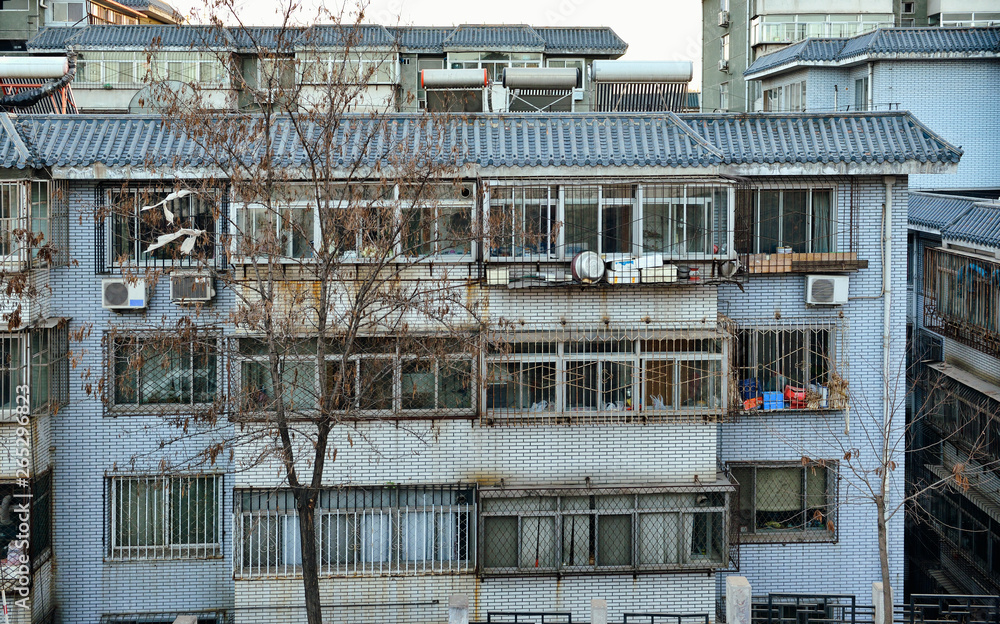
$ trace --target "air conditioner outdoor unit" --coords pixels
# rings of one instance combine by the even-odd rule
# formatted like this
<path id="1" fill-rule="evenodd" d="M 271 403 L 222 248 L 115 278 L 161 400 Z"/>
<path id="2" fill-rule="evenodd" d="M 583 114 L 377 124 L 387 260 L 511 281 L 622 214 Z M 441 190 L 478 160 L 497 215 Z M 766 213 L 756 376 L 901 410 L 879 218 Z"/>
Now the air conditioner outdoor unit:
<path id="1" fill-rule="evenodd" d="M 147 307 L 147 294 L 146 283 L 144 279 L 138 279 L 131 282 L 123 278 L 108 278 L 102 280 L 102 307 L 106 309 L 119 310 L 142 309 Z"/>
<path id="2" fill-rule="evenodd" d="M 806 281 L 806 303 L 812 305 L 842 305 L 847 302 L 849 289 L 849 276 L 808 275 Z"/>
<path id="3" fill-rule="evenodd" d="M 729 68 L 729 61 L 724 59 L 719 61 L 718 65 L 719 71 L 728 72 Z"/>
<path id="4" fill-rule="evenodd" d="M 718 14 L 718 26 L 723 27 L 728 27 L 730 18 L 729 11 L 720 10 Z"/>
<path id="5" fill-rule="evenodd" d="M 181 275 L 171 275 L 170 280 L 170 295 L 172 301 L 180 303 L 188 303 L 210 301 L 215 295 L 212 278 L 206 275 L 199 275 L 183 274 Z"/>

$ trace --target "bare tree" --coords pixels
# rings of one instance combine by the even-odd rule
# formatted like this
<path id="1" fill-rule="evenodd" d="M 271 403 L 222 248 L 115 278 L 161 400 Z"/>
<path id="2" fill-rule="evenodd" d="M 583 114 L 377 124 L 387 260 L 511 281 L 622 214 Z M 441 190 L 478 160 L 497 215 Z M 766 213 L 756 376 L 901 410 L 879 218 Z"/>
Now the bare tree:
<path id="1" fill-rule="evenodd" d="M 279 26 L 265 28 L 243 27 L 231 1 L 213 5 L 204 48 L 231 72 L 235 110 L 219 111 L 212 104 L 213 93 L 197 85 L 180 93 L 151 74 L 154 98 L 163 109 L 163 131 L 182 138 L 198 152 L 200 175 L 154 191 L 121 189 L 99 217 L 129 221 L 119 237 L 137 239 L 116 260 L 126 275 L 138 268 L 153 283 L 181 265 L 200 271 L 192 279 L 214 283 L 234 301 L 230 309 L 193 306 L 175 331 L 154 331 L 138 340 L 120 328 L 107 333 L 106 349 L 114 355 L 102 382 L 109 403 L 126 402 L 144 391 L 140 377 L 165 377 L 178 358 L 190 363 L 195 378 L 183 401 L 200 404 L 202 410 L 160 410 L 178 433 L 161 441 L 161 447 L 184 449 L 167 468 L 236 459 L 236 471 L 276 460 L 296 508 L 306 612 L 310 624 L 321 623 L 316 515 L 322 489 L 330 486 L 328 468 L 341 451 L 330 437 L 333 428 L 377 419 L 440 418 L 476 412 L 474 354 L 482 347 L 476 303 L 466 292 L 475 265 L 453 261 L 470 258 L 482 224 L 476 223 L 477 187 L 459 177 L 457 146 L 449 141 L 450 118 L 430 115 L 404 122 L 391 118 L 400 94 L 383 79 L 397 67 L 393 51 L 372 45 L 362 9 L 321 11 L 322 26 L 298 26 L 294 2 L 286 6 Z M 191 428 L 214 431 L 210 441 L 190 453 Z M 148 164 L 166 174 L 192 162 L 187 155 L 169 164 Z M 237 42 L 233 56 L 214 45 L 225 33 Z M 219 389 L 202 379 L 214 375 L 225 381 Z"/>

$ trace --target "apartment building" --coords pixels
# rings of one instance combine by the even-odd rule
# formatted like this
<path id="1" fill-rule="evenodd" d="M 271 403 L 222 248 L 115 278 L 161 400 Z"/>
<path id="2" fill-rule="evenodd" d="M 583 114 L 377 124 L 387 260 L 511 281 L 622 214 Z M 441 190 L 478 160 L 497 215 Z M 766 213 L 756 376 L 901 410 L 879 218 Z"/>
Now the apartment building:
<path id="1" fill-rule="evenodd" d="M 997 133 L 992 124 L 980 122 L 1000 115 L 996 102 L 983 95 L 1000 78 L 1000 27 L 962 27 L 953 19 L 931 18 L 950 28 L 893 28 L 845 39 L 809 39 L 756 60 L 745 73 L 748 79 L 759 81 L 764 110 L 909 110 L 963 148 L 962 163 L 954 176 L 910 176 L 907 321 L 910 359 L 909 367 L 912 459 L 908 478 L 914 491 L 941 480 L 957 464 L 968 464 L 975 486 L 966 491 L 948 489 L 923 496 L 907 543 L 912 588 L 917 592 L 995 593 L 998 587 L 990 542 L 996 532 L 990 515 L 996 506 L 989 487 L 994 459 L 992 415 L 996 413 L 996 293 L 994 288 L 996 200 L 1000 195 L 1000 178 L 996 174 Z M 945 102 L 954 97 L 963 103 L 960 108 Z M 932 6 L 935 17 L 942 12 L 940 5 Z"/>
<path id="2" fill-rule="evenodd" d="M 466 594 L 478 620 L 495 611 L 560 611 L 586 619 L 591 598 L 607 599 L 611 620 L 628 613 L 713 613 L 727 574 L 740 570 L 756 591 L 866 594 L 879 575 L 874 506 L 854 502 L 843 450 L 864 445 L 865 426 L 883 422 L 885 406 L 898 402 L 881 366 L 904 359 L 905 309 L 902 245 L 886 245 L 880 231 L 902 241 L 909 177 L 954 173 L 963 154 L 908 112 L 792 113 L 746 116 L 665 112 L 683 67 L 609 65 L 625 48 L 611 30 L 471 27 L 394 31 L 365 27 L 362 42 L 408 42 L 368 71 L 360 111 L 343 115 L 331 143 L 354 158 L 331 170 L 400 231 L 387 239 L 357 226 L 337 237 L 335 293 L 352 288 L 381 247 L 413 288 L 448 293 L 448 313 L 406 309 L 405 324 L 371 329 L 349 369 L 359 388 L 329 432 L 336 458 L 325 465 L 316 509 L 321 603 L 336 621 L 444 622 L 449 595 Z M 245 245 L 280 242 L 282 301 L 307 302 L 320 287 L 310 267 L 331 252 L 321 234 L 331 204 L 302 199 L 312 138 L 282 116 L 262 144 L 252 131 L 236 136 L 280 161 L 287 188 L 274 219 L 256 202 L 235 197 L 240 180 L 220 175 L 216 153 L 160 116 L 127 112 L 141 85 L 132 81 L 108 98 L 108 114 L 1 116 L 0 169 L 24 186 L 41 179 L 65 189 L 50 218 L 65 224 L 70 262 L 44 268 L 51 300 L 38 318 L 72 337 L 67 403 L 51 419 L 53 601 L 63 622 L 156 622 L 195 612 L 201 621 L 302 622 L 301 534 L 289 484 L 273 454 L 268 413 L 282 383 L 296 389 L 287 398 L 304 415 L 321 409 L 332 352 L 321 367 L 307 356 L 314 335 L 299 326 L 274 376 L 259 332 L 246 330 L 258 303 L 245 295 L 260 261 Z M 235 78 L 183 43 L 206 37 L 205 28 L 159 28 L 164 56 L 162 77 L 204 81 L 203 101 L 250 125 L 268 101 L 248 76 L 282 77 L 248 52 L 265 36 L 292 61 L 291 78 L 319 88 L 336 70 L 336 31 L 319 28 L 287 43 L 273 31 L 212 31 L 223 52 L 242 58 Z M 31 44 L 35 53 L 76 50 L 85 80 L 75 88 L 81 109 L 100 110 L 107 72 L 136 77 L 144 71 L 134 54 L 144 26 L 45 30 Z M 425 151 L 449 172 L 423 205 L 414 198 L 412 180 L 372 174 L 388 155 Z M 892 581 L 902 589 L 902 520 L 888 527 Z M 193 254 L 151 249 L 173 227 L 186 227 Z M 507 68 L 550 83 L 497 86 Z M 317 77 L 299 69 L 304 59 L 327 70 Z M 225 446 L 247 430 L 258 435 L 247 443 Z"/>

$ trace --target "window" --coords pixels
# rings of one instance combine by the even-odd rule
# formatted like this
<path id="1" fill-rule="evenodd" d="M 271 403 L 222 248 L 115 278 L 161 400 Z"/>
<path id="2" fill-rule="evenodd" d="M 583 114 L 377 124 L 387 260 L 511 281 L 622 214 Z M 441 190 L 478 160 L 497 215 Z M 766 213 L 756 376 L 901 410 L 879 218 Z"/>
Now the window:
<path id="1" fill-rule="evenodd" d="M 597 572 L 608 571 L 632 572 L 680 569 L 711 569 L 723 567 L 728 563 L 728 537 L 726 533 L 727 493 L 723 491 L 678 492 L 667 489 L 644 488 L 628 490 L 548 490 L 544 492 L 507 490 L 481 491 L 480 536 L 480 565 L 485 575 L 508 575 Z"/>
<path id="2" fill-rule="evenodd" d="M 637 340 L 616 336 L 593 336 L 581 341 L 559 340 L 522 341 L 527 337 L 514 337 L 508 351 L 488 355 L 486 406 L 488 418 L 539 420 L 556 417 L 653 418 L 657 416 L 683 413 L 714 414 L 722 411 L 725 382 L 723 374 L 724 344 L 721 336 L 686 337 L 683 331 Z"/>
<path id="3" fill-rule="evenodd" d="M 751 21 L 751 45 L 778 43 L 790 43 L 803 40 L 808 37 L 851 37 L 880 28 L 894 27 L 894 14 L 801 14 L 774 14 L 755 16 Z"/>
<path id="4" fill-rule="evenodd" d="M 719 106 L 722 111 L 726 111 L 729 110 L 729 82 L 725 82 L 720 84 L 720 102 Z"/>
<path id="5" fill-rule="evenodd" d="M 739 485 L 738 504 L 734 510 L 734 516 L 743 542 L 759 542 L 836 541 L 837 463 L 827 461 L 822 463 L 811 462 L 806 465 L 799 463 L 730 463 L 731 476 Z"/>
<path id="6" fill-rule="evenodd" d="M 217 386 L 217 351 L 214 338 L 184 341 L 177 337 L 164 336 L 152 337 L 116 336 L 110 339 L 113 351 L 112 363 L 114 373 L 113 406 L 116 410 L 128 411 L 132 409 L 176 406 L 176 408 L 211 405 L 216 398 Z"/>
<path id="7" fill-rule="evenodd" d="M 925 298 L 924 315 L 924 325 L 936 332 L 957 340 L 991 355 L 1000 356 L 1000 278 L 1000 262 L 995 262 L 983 257 L 937 248 L 931 248 L 924 251 L 923 292 Z"/>
<path id="8" fill-rule="evenodd" d="M 216 475 L 174 477 L 160 476 L 119 477 L 108 479 L 109 521 L 109 558 L 119 560 L 162 558 L 221 557 L 221 477 Z"/>
<path id="9" fill-rule="evenodd" d="M 725 61 L 730 61 L 730 34 L 725 34 L 720 37 L 721 49 L 720 51 L 721 55 L 721 59 Z"/>
<path id="10" fill-rule="evenodd" d="M 342 53 L 321 53 L 311 52 L 298 54 L 296 60 L 300 68 L 302 84 L 310 85 L 343 84 L 356 84 L 371 85 L 396 83 L 398 72 L 398 56 L 391 52 L 362 52 L 352 51 L 346 56 Z"/>
<path id="11" fill-rule="evenodd" d="M 75 23 L 83 20 L 85 15 L 85 2 L 54 2 L 52 6 L 53 14 L 53 21 L 58 22 L 71 22 Z"/>
<path id="12" fill-rule="evenodd" d="M 508 67 L 532 67 L 536 68 L 541 66 L 542 57 L 541 53 L 529 53 L 517 52 L 513 53 L 501 52 L 452 52 L 447 55 L 450 69 L 486 69 L 491 82 L 501 83 L 503 70 Z"/>
<path id="13" fill-rule="evenodd" d="M 44 410 L 54 413 L 68 402 L 69 392 L 68 327 L 68 323 L 60 322 L 54 326 L 34 329 L 30 334 L 31 392 L 30 402 L 33 413 Z"/>
<path id="14" fill-rule="evenodd" d="M 365 417 L 389 416 L 395 414 L 440 416 L 471 414 L 473 409 L 475 393 L 473 357 L 455 342 L 413 336 L 405 340 L 389 338 L 357 338 L 345 365 L 342 347 L 336 342 L 329 344 L 321 379 L 315 363 L 317 345 L 314 340 L 287 341 L 279 363 L 285 409 L 293 413 L 304 413 L 318 409 L 321 401 L 329 401 L 329 409 Z M 240 409 L 245 414 L 273 410 L 276 393 L 274 380 L 268 365 L 267 346 L 257 338 L 239 339 L 240 365 Z"/>
<path id="15" fill-rule="evenodd" d="M 911 14 L 915 12 L 915 2 L 901 2 L 901 14 Z"/>
<path id="16" fill-rule="evenodd" d="M 752 196 L 756 237 L 753 253 L 774 254 L 781 248 L 787 248 L 790 253 L 828 253 L 836 251 L 838 225 L 835 196 L 832 189 L 795 189 L 791 190 L 764 190 L 754 191 Z"/>
<path id="17" fill-rule="evenodd" d="M 466 486 L 440 487 L 376 487 L 369 488 L 356 487 L 324 490 L 319 493 L 315 519 L 321 576 L 363 576 L 468 573 L 475 569 L 474 534 L 475 511 L 475 489 Z M 236 490 L 235 495 L 236 508 L 234 565 L 237 578 L 295 575 L 301 563 L 300 528 L 293 495 L 290 490 Z"/>
<path id="18" fill-rule="evenodd" d="M 855 93 L 854 110 L 859 111 L 864 111 L 868 110 L 869 92 L 869 81 L 867 77 L 863 78 L 855 79 Z"/>
<path id="19" fill-rule="evenodd" d="M 26 355 L 24 351 L 26 347 L 25 342 L 26 336 L 17 334 L 1 334 L 0 339 L 0 412 L 4 420 L 16 420 L 17 416 L 18 398 L 20 392 L 18 388 L 27 381 L 26 376 L 27 371 L 24 365 Z"/>
<path id="20" fill-rule="evenodd" d="M 207 192 L 176 191 L 171 189 L 147 187 L 134 187 L 109 191 L 107 197 L 110 207 L 109 214 L 105 221 L 109 230 L 108 266 L 117 266 L 122 264 L 187 266 L 216 261 L 216 243 L 217 198 Z M 160 235 L 175 232 L 181 228 L 189 228 L 206 232 L 197 237 L 191 254 L 180 251 L 184 240 L 173 241 L 150 252 L 148 248 L 155 243 Z"/>
<path id="21" fill-rule="evenodd" d="M 221 59 L 213 52 L 185 51 L 181 52 L 159 51 L 149 55 L 145 52 L 110 50 L 106 51 L 82 51 L 79 56 L 75 81 L 83 88 L 102 87 L 108 85 L 134 86 L 158 81 L 171 80 L 215 86 L 225 84 L 226 76 Z"/>
<path id="22" fill-rule="evenodd" d="M 49 551 L 51 544 L 52 511 L 51 492 L 51 470 L 33 478 L 31 485 L 31 509 L 30 556 L 33 566 L 41 563 L 42 558 Z"/>
<path id="23" fill-rule="evenodd" d="M 732 248 L 727 225 L 729 221 L 729 190 L 725 185 L 701 184 L 633 184 L 518 186 L 497 185 L 490 189 L 488 224 L 490 256 L 494 258 L 569 260 L 582 251 L 594 251 L 613 258 L 656 253 L 668 258 L 709 258 L 723 256 Z"/>
<path id="24" fill-rule="evenodd" d="M 546 59 L 546 66 L 552 68 L 574 68 L 579 69 L 581 81 L 581 86 L 586 87 L 587 71 L 587 67 L 583 59 Z"/>
<path id="25" fill-rule="evenodd" d="M 60 218 L 59 225 L 66 216 L 62 201 L 64 197 L 61 184 L 40 179 L 0 182 L 0 267 L 15 271 L 27 268 L 29 261 L 35 264 L 46 264 L 54 261 L 57 255 L 66 256 L 65 240 L 54 241 L 53 219 Z"/>
<path id="26" fill-rule="evenodd" d="M 846 357 L 844 345 L 846 341 L 842 328 L 832 321 L 812 323 L 774 325 L 773 319 L 770 326 L 767 321 L 743 323 L 737 335 L 736 354 L 736 375 L 739 382 L 740 399 L 745 409 L 841 409 L 847 405 L 848 393 L 844 364 Z"/>
<path id="27" fill-rule="evenodd" d="M 472 216 L 475 195 L 472 183 L 456 184 L 435 184 L 401 185 L 399 189 L 403 229 L 401 253 L 405 256 L 419 258 L 431 256 L 459 257 L 471 254 Z"/>

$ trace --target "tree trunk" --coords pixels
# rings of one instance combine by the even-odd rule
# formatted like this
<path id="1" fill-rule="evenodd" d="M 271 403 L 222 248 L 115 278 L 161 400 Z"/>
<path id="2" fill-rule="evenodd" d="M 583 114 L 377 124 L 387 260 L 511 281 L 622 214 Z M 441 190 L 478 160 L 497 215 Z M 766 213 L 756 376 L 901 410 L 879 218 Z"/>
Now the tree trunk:
<path id="1" fill-rule="evenodd" d="M 881 579 L 883 587 L 883 624 L 893 624 L 893 594 L 891 582 L 888 555 L 888 549 L 885 496 L 883 487 L 883 493 L 876 497 L 877 521 L 877 531 Z"/>
<path id="2" fill-rule="evenodd" d="M 301 565 L 307 620 L 308 624 L 322 624 L 322 617 L 318 577 L 318 551 L 316 546 L 315 513 L 316 504 L 314 489 L 303 487 L 294 489 L 299 521 L 301 555 Z"/>

